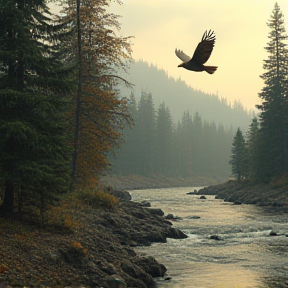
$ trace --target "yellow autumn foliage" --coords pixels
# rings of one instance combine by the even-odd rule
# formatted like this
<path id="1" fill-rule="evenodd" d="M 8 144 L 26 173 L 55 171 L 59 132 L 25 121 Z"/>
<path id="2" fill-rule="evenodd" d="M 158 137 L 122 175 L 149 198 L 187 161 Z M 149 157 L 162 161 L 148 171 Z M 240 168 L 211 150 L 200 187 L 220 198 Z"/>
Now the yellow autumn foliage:
<path id="1" fill-rule="evenodd" d="M 73 241 L 71 245 L 71 249 L 83 255 L 84 256 L 88 254 L 88 250 L 81 245 L 81 243 L 74 241 Z"/>
<path id="2" fill-rule="evenodd" d="M 116 197 L 107 193 L 100 191 L 92 189 L 86 189 L 79 192 L 78 191 L 78 196 L 81 200 L 84 203 L 93 207 L 101 208 L 105 208 L 111 210 L 115 209 L 119 201 L 120 200 Z"/>
<path id="3" fill-rule="evenodd" d="M 131 118 L 128 112 L 126 98 L 122 98 L 117 91 L 113 90 L 119 81 L 123 81 L 127 84 L 121 77 L 117 76 L 119 69 L 125 69 L 131 56 L 131 51 L 130 37 L 119 37 L 116 32 L 120 27 L 118 20 L 118 16 L 108 12 L 109 0 L 103 0 L 98 1 L 90 0 L 79 0 L 79 9 L 80 29 L 74 29 L 82 34 L 75 35 L 67 42 L 67 46 L 71 52 L 71 61 L 75 61 L 81 63 L 78 68 L 80 72 L 81 77 L 77 80 L 79 89 L 73 101 L 74 105 L 69 116 L 71 119 L 71 135 L 74 134 L 74 145 L 75 164 L 73 161 L 73 188 L 77 189 L 94 187 L 98 182 L 98 178 L 102 171 L 108 166 L 107 155 L 111 151 L 116 147 L 120 147 L 121 137 L 121 131 L 127 123 L 131 123 Z M 77 11 L 76 7 L 77 3 L 73 0 L 68 0 L 63 12 L 70 24 L 76 27 Z M 79 56 L 77 49 L 81 47 L 81 58 L 77 59 Z M 111 200 L 100 200 L 104 203 L 114 202 Z M 81 39 L 81 45 L 79 45 L 79 39 Z"/>

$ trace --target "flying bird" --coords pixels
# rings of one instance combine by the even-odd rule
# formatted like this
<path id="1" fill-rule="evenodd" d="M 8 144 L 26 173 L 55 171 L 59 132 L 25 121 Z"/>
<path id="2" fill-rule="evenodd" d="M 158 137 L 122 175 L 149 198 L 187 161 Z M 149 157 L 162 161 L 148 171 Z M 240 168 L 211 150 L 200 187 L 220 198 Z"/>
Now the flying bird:
<path id="1" fill-rule="evenodd" d="M 209 58 L 212 52 L 215 43 L 216 37 L 214 31 L 209 30 L 208 33 L 206 29 L 201 41 L 196 48 L 192 58 L 191 58 L 181 50 L 175 49 L 175 52 L 178 58 L 179 58 L 184 62 L 177 66 L 182 67 L 188 70 L 194 71 L 198 72 L 205 71 L 210 74 L 212 74 L 216 71 L 218 67 L 214 66 L 206 66 L 202 65 L 205 64 Z"/>

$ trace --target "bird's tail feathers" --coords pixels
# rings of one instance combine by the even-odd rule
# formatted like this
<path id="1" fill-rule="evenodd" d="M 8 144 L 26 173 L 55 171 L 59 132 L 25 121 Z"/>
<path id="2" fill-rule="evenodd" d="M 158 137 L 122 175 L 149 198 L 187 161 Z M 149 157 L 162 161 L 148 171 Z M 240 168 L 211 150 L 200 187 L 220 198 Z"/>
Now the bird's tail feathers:
<path id="1" fill-rule="evenodd" d="M 204 69 L 207 73 L 212 74 L 216 71 L 218 67 L 214 66 L 204 66 Z"/>

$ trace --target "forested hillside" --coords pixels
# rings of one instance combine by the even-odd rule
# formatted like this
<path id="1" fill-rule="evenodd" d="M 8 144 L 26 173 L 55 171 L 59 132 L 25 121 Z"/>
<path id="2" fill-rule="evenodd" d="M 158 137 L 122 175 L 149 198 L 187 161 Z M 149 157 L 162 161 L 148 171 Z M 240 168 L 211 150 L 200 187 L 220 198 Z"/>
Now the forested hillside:
<path id="1" fill-rule="evenodd" d="M 229 129 L 226 129 L 223 124 L 216 124 L 203 119 L 199 113 L 192 114 L 188 111 L 184 111 L 180 121 L 175 122 L 171 115 L 169 107 L 163 102 L 157 107 L 154 106 L 154 95 L 143 92 L 138 103 L 133 93 L 130 98 L 130 111 L 134 120 L 134 125 L 133 129 L 127 128 L 124 132 L 124 142 L 121 149 L 118 150 L 116 157 L 111 159 L 112 165 L 112 174 L 121 175 L 130 175 L 134 174 L 148 176 L 154 174 L 163 175 L 170 177 L 213 176 L 229 177 L 229 159 L 231 152 L 231 147 L 234 131 L 231 125 Z"/>
<path id="2" fill-rule="evenodd" d="M 142 61 L 134 61 L 129 71 L 128 81 L 133 84 L 133 92 L 126 87 L 120 86 L 121 95 L 127 95 L 131 114 L 134 121 L 134 128 L 127 127 L 124 132 L 122 147 L 116 153 L 116 157 L 111 157 L 111 169 L 108 174 L 121 175 L 129 175 L 133 174 L 148 176 L 153 174 L 164 175 L 168 177 L 214 176 L 229 177 L 230 173 L 229 162 L 233 137 L 238 127 L 247 130 L 254 112 L 245 110 L 240 102 L 236 102 L 232 105 L 225 99 L 221 99 L 216 95 L 209 95 L 193 89 L 180 79 L 176 80 L 168 76 L 164 70 Z"/>
<path id="3" fill-rule="evenodd" d="M 197 112 L 206 120 L 218 124 L 222 124 L 226 127 L 240 127 L 245 131 L 248 127 L 252 117 L 252 111 L 247 111 L 240 102 L 228 103 L 225 98 L 221 98 L 215 94 L 211 95 L 205 93 L 188 86 L 183 80 L 169 77 L 165 71 L 147 63 L 142 61 L 134 61 L 128 71 L 129 75 L 124 75 L 133 85 L 134 83 L 133 89 L 137 100 L 139 100 L 142 92 L 152 93 L 154 102 L 157 108 L 163 101 L 171 110 L 171 114 L 175 121 L 181 120 L 184 111 L 189 111 L 192 115 Z M 130 95 L 130 90 L 122 86 L 120 89 L 123 94 Z"/>

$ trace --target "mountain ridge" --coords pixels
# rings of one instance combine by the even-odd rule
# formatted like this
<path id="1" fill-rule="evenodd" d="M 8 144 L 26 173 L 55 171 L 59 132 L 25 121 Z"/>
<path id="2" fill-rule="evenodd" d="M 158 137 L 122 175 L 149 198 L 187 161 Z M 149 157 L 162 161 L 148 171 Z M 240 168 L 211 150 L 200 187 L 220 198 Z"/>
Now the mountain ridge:
<path id="1" fill-rule="evenodd" d="M 151 93 L 156 109 L 163 101 L 169 109 L 174 121 L 180 121 L 184 112 L 189 111 L 192 115 L 198 112 L 202 119 L 210 122 L 214 122 L 217 124 L 222 124 L 227 128 L 233 126 L 234 128 L 239 127 L 244 130 L 247 129 L 253 116 L 253 111 L 247 111 L 240 102 L 235 101 L 233 106 L 224 98 L 220 99 L 218 95 L 205 93 L 195 89 L 179 78 L 176 79 L 168 75 L 165 70 L 147 62 L 140 60 L 131 63 L 129 71 L 123 78 L 133 84 L 133 92 L 138 102 L 142 92 Z M 121 86 L 119 88 L 122 95 L 128 95 L 132 92 L 127 87 Z"/>

